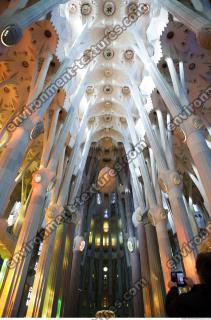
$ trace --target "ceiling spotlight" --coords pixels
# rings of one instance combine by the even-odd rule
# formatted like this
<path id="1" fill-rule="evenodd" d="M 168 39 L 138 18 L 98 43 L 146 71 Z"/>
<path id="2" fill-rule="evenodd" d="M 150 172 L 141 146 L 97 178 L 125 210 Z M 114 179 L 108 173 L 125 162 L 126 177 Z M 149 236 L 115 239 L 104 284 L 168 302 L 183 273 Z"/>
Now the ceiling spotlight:
<path id="1" fill-rule="evenodd" d="M 114 51 L 110 48 L 106 48 L 103 53 L 105 59 L 108 60 L 112 59 L 114 56 Z"/>
<path id="2" fill-rule="evenodd" d="M 86 90 L 86 92 L 89 96 L 90 95 L 94 93 L 94 87 L 92 86 L 88 86 Z"/>
<path id="3" fill-rule="evenodd" d="M 141 3 L 140 8 L 139 10 L 143 13 L 142 14 L 146 15 L 148 12 L 149 14 L 150 8 L 149 4 L 142 4 Z"/>
<path id="4" fill-rule="evenodd" d="M 122 93 L 125 95 L 129 95 L 130 93 L 130 88 L 128 86 L 124 86 L 122 89 Z"/>
<path id="5" fill-rule="evenodd" d="M 103 118 L 106 123 L 107 121 L 107 123 L 112 121 L 112 119 L 111 115 L 105 115 Z"/>
<path id="6" fill-rule="evenodd" d="M 137 11 L 138 7 L 136 3 L 130 3 L 127 8 L 127 11 L 128 17 L 131 13 L 132 14 Z"/>
<path id="7" fill-rule="evenodd" d="M 74 14 L 74 12 L 75 14 L 77 10 L 77 6 L 73 3 L 71 5 L 70 3 L 69 9 L 70 13 Z"/>
<path id="8" fill-rule="evenodd" d="M 125 51 L 124 56 L 126 60 L 132 60 L 134 57 L 134 51 L 130 49 L 129 49 Z"/>
<path id="9" fill-rule="evenodd" d="M 108 102 L 105 102 L 105 107 L 107 108 L 111 108 L 112 107 L 112 103 L 110 101 L 106 101 Z"/>
<path id="10" fill-rule="evenodd" d="M 103 10 L 105 15 L 107 16 L 111 16 L 115 13 L 116 9 L 116 7 L 113 1 L 107 1 L 104 3 L 104 7 Z"/>
<path id="11" fill-rule="evenodd" d="M 111 94 L 113 91 L 113 89 L 111 85 L 108 85 L 104 86 L 103 90 L 105 94 Z"/>
<path id="12" fill-rule="evenodd" d="M 81 14 L 86 16 L 90 14 L 92 10 L 92 8 L 90 4 L 88 3 L 84 3 L 83 5 L 82 3 L 81 10 Z"/>
<path id="13" fill-rule="evenodd" d="M 104 75 L 107 77 L 111 77 L 113 74 L 113 73 L 112 69 L 107 69 L 104 71 Z"/>

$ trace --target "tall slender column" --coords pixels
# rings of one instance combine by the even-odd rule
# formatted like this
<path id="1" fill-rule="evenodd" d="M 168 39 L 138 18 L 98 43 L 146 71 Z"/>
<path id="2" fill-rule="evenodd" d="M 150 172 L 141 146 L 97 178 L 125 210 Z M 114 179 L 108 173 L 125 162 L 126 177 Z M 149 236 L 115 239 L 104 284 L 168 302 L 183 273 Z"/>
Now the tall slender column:
<path id="1" fill-rule="evenodd" d="M 67 117 L 65 121 L 58 139 L 57 143 L 54 147 L 51 153 L 51 157 L 49 162 L 47 168 L 41 168 L 38 172 L 34 174 L 33 181 L 33 191 L 27 211 L 25 220 L 21 230 L 21 233 L 19 237 L 14 256 L 12 261 L 15 259 L 16 255 L 20 255 L 19 251 L 23 249 L 26 243 L 28 244 L 29 241 L 35 237 L 41 222 L 45 201 L 47 190 L 50 184 L 55 177 L 60 155 L 63 151 L 68 129 L 72 114 L 70 112 Z M 12 315 L 16 314 L 18 309 L 17 307 L 20 301 L 22 291 L 29 264 L 31 254 L 31 250 L 30 252 L 25 258 L 19 259 L 14 268 L 8 275 L 7 279 L 8 281 L 7 285 L 11 286 L 11 290 L 9 291 L 7 297 L 6 294 L 4 298 L 5 308 L 5 315 L 8 311 Z M 14 281 L 15 278 L 18 277 L 19 273 L 22 274 L 21 281 Z M 13 291 L 12 286 L 14 286 Z"/>
<path id="2" fill-rule="evenodd" d="M 155 317 L 161 317 L 165 316 L 165 298 L 164 300 L 165 292 L 161 265 L 156 234 L 155 228 L 149 223 L 146 223 L 145 226 L 148 251 L 148 252 L 150 271 L 150 276 L 152 288 L 153 313 L 154 318 Z"/>
<path id="3" fill-rule="evenodd" d="M 74 242 L 73 256 L 71 272 L 70 290 L 68 294 L 69 298 L 69 306 L 68 317 L 77 317 L 78 315 L 78 309 L 79 307 L 77 302 L 80 294 L 79 290 L 80 280 L 80 274 L 81 276 L 80 269 L 80 263 L 83 253 L 83 252 L 80 248 L 82 237 L 76 236 Z"/>
<path id="4" fill-rule="evenodd" d="M 138 241 L 139 245 L 139 249 L 141 268 L 141 274 L 142 278 L 148 285 L 143 286 L 142 291 L 143 289 L 144 309 L 144 316 L 147 317 L 152 317 L 152 292 L 150 276 L 149 260 L 148 253 L 148 249 L 147 245 L 146 234 L 142 216 L 140 208 L 137 208 L 134 214 L 133 215 L 133 219 L 134 225 L 137 229 Z"/>
<path id="5" fill-rule="evenodd" d="M 131 287 L 133 288 L 137 282 L 141 280 L 141 272 L 140 259 L 138 251 L 136 249 L 136 244 L 133 252 L 130 252 L 130 259 L 132 274 L 132 282 Z M 136 243 L 136 239 L 134 236 L 131 208 L 130 203 L 129 194 L 125 193 L 125 209 L 127 220 L 129 238 L 128 242 L 134 240 Z M 133 298 L 134 316 L 137 317 L 142 317 L 144 312 L 143 307 L 143 299 L 141 289 L 140 289 L 136 295 Z"/>
<path id="6" fill-rule="evenodd" d="M 65 244 L 66 252 L 64 257 L 65 261 L 65 273 L 62 273 L 62 279 L 63 277 L 62 286 L 62 296 L 61 301 L 62 299 L 61 310 L 61 316 L 64 317 L 68 317 L 67 309 L 70 303 L 69 299 L 68 290 L 71 277 L 72 262 L 73 256 L 73 247 L 75 232 L 76 224 L 71 222 L 68 226 L 68 230 L 66 238 L 66 246 Z"/>
<path id="7" fill-rule="evenodd" d="M 65 250 L 65 246 L 67 235 L 68 229 L 68 225 L 66 222 L 63 226 L 63 232 L 61 236 L 60 234 L 60 249 L 58 255 L 56 256 L 53 255 L 54 260 L 58 261 L 58 263 L 56 263 L 55 274 L 52 285 L 51 289 L 53 290 L 53 294 L 52 305 L 50 305 L 52 309 L 51 313 L 51 317 L 57 317 L 58 307 L 59 309 L 62 303 L 61 297 L 62 298 L 61 292 L 62 294 L 61 287 L 63 284 L 63 280 L 60 275 L 64 272 L 64 267 L 63 262 L 64 264 Z M 52 259 L 52 264 L 54 265 L 55 263 Z M 77 218 L 77 222 L 78 224 L 78 220 Z"/>
<path id="8" fill-rule="evenodd" d="M 180 246 L 181 251 L 192 238 L 192 233 L 190 229 L 184 228 L 184 225 L 189 225 L 189 221 L 187 215 L 182 213 L 187 211 L 186 209 L 182 193 L 183 183 L 182 185 L 182 180 L 180 176 L 177 172 L 171 171 L 173 172 L 165 172 L 161 173 L 160 181 L 164 188 L 168 193 L 170 203 L 173 214 L 173 218 L 177 234 L 178 239 Z M 195 269 L 195 257 L 196 249 L 193 245 L 193 250 L 187 256 L 183 257 L 183 261 L 184 265 L 187 275 L 193 279 L 197 282 L 198 280 Z"/>
<path id="9" fill-rule="evenodd" d="M 25 120 L 22 126 L 18 126 L 12 134 L 9 142 L 5 150 L 0 158 L 0 166 L 2 169 L 0 173 L 0 215 L 3 215 L 5 209 L 8 203 L 10 195 L 12 191 L 15 184 L 15 179 L 19 168 L 22 162 L 28 145 L 30 141 L 30 134 L 33 128 L 35 128 L 36 124 L 41 121 L 45 111 L 50 106 L 53 99 L 55 95 L 53 95 L 47 102 L 43 104 L 42 109 L 41 107 L 42 111 L 39 116 L 33 114 L 29 119 Z"/>
<path id="10" fill-rule="evenodd" d="M 30 203 L 27 212 L 16 247 L 14 254 L 10 263 L 10 269 L 8 273 L 3 292 L 1 298 L 1 309 L 0 314 L 7 317 L 12 316 L 17 316 L 17 314 L 27 273 L 28 268 L 32 252 L 31 247 L 33 248 L 34 243 L 34 239 L 36 235 L 40 222 L 41 216 L 45 201 L 46 192 L 53 175 L 48 169 L 42 169 L 38 171 L 38 173 L 34 174 L 32 183 L 33 187 L 33 191 Z M 33 214 L 36 212 L 38 214 Z"/>
<path id="11" fill-rule="evenodd" d="M 204 135 L 200 118 L 194 115 L 190 107 L 186 108 L 181 106 L 189 106 L 190 104 L 184 89 L 178 78 L 176 71 L 171 58 L 168 58 L 167 61 L 174 86 L 174 91 L 163 77 L 151 59 L 142 40 L 135 35 L 140 50 L 137 50 L 137 53 L 143 61 L 163 99 L 167 106 L 171 114 L 175 119 L 179 118 L 179 124 L 183 131 L 185 136 L 184 138 L 186 142 L 195 163 L 201 179 L 209 202 L 211 207 L 211 197 L 210 193 L 211 187 L 211 152 L 207 145 Z M 140 110 L 144 109 L 141 99 L 139 101 L 142 106 Z M 180 114 L 182 118 L 182 121 L 179 116 Z M 176 127 L 172 123 L 173 128 Z M 137 94 L 139 94 L 136 89 L 135 89 Z M 209 93 L 207 90 L 207 96 Z"/>
<path id="12" fill-rule="evenodd" d="M 10 198 L 11 190 L 13 190 L 14 181 L 19 168 L 21 165 L 25 151 L 29 142 L 29 133 L 25 128 L 19 127 L 12 136 L 5 150 L 2 154 L 0 160 L 0 168 L 1 166 L 0 175 L 0 216 L 3 216 L 5 208 L 6 208 Z"/>
<path id="13" fill-rule="evenodd" d="M 180 175 L 174 170 L 169 170 L 167 162 L 164 156 L 164 153 L 159 144 L 159 142 L 156 138 L 152 129 L 148 115 L 142 103 L 139 91 L 138 90 L 137 85 L 133 82 L 132 92 L 133 96 L 143 122 L 149 142 L 151 146 L 157 162 L 159 174 L 159 181 L 161 186 L 163 186 L 163 191 L 168 193 L 168 194 L 172 209 L 174 222 L 176 229 L 179 243 L 181 248 L 193 238 L 191 227 L 188 219 L 187 210 L 183 199 L 182 188 L 182 181 Z M 186 271 L 193 279 L 198 280 L 195 270 L 195 256 L 196 248 L 193 248 L 193 251 L 188 254 L 188 256 L 184 258 L 184 266 Z M 161 148 L 162 152 L 159 152 Z M 180 228 L 182 224 L 183 228 Z"/>
<path id="14" fill-rule="evenodd" d="M 48 280 L 47 288 L 45 297 L 43 310 L 42 315 L 42 317 L 52 317 L 52 311 L 54 301 L 56 297 L 55 296 L 55 289 L 58 275 L 59 276 L 60 276 L 58 272 L 63 257 L 64 247 L 64 243 L 66 235 L 67 227 L 65 224 L 60 224 L 57 228 L 56 233 L 55 242 L 52 256 L 50 270 Z"/>
<path id="15" fill-rule="evenodd" d="M 50 265 L 54 248 L 55 239 L 57 227 L 57 223 L 60 216 L 63 215 L 64 210 L 63 207 L 56 204 L 56 201 L 58 197 L 58 192 L 57 194 L 58 187 L 61 187 L 61 178 L 63 174 L 64 169 L 63 169 L 65 154 L 65 148 L 61 156 L 57 172 L 57 179 L 54 191 L 51 197 L 51 203 L 46 211 L 46 222 L 45 233 L 42 245 L 42 249 L 40 257 L 38 263 L 37 270 L 34 282 L 31 296 L 27 312 L 27 317 L 41 317 L 42 313 L 47 284 L 48 276 L 50 268 Z"/>
<path id="16" fill-rule="evenodd" d="M 33 288 L 27 312 L 27 317 L 42 317 L 42 312 L 44 301 L 45 296 L 50 265 L 55 244 L 56 228 L 52 232 L 51 230 L 50 235 L 43 239 L 42 251 L 38 263 L 37 270 L 33 286 Z M 55 205 L 48 208 L 46 214 L 46 219 L 47 227 L 46 225 L 45 235 L 49 233 L 48 225 L 50 229 L 50 224 L 55 223 L 55 220 L 53 223 L 52 218 L 55 219 L 61 215 L 63 211 L 63 207 L 59 208 L 59 207 Z"/>
<path id="17" fill-rule="evenodd" d="M 156 230 L 159 248 L 159 252 L 161 261 L 161 263 L 163 274 L 165 285 L 166 291 L 167 293 L 169 289 L 168 285 L 170 280 L 171 280 L 170 271 L 168 266 L 168 262 L 171 257 L 172 257 L 171 250 L 167 227 L 168 217 L 163 208 L 155 207 L 157 208 L 150 209 L 149 213 L 151 217 L 154 226 L 155 226 Z"/>

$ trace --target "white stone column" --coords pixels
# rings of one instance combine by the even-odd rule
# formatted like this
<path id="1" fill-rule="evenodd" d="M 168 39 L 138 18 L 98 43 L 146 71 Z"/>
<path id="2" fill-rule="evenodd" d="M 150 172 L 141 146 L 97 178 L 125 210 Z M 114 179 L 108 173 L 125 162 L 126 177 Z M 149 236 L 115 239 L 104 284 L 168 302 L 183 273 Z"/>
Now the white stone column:
<path id="1" fill-rule="evenodd" d="M 134 213 L 132 218 L 133 220 L 134 225 L 137 229 L 137 230 L 139 249 L 141 268 L 141 275 L 144 280 L 146 284 L 142 289 L 143 293 L 144 305 L 144 316 L 147 317 L 152 317 L 152 296 L 150 274 L 149 262 L 148 251 L 146 236 L 145 229 L 143 221 L 143 215 L 142 210 L 138 207 Z"/>
<path id="2" fill-rule="evenodd" d="M 15 179 L 18 171 L 24 158 L 25 153 L 28 145 L 30 141 L 30 135 L 34 127 L 36 127 L 37 123 L 40 123 L 46 110 L 50 107 L 51 103 L 57 93 L 55 92 L 42 106 L 41 110 L 35 111 L 37 112 L 33 114 L 19 126 L 11 133 L 11 137 L 4 152 L 1 154 L 0 161 L 0 165 L 1 169 L 0 174 L 0 215 L 3 215 L 5 209 L 8 203 L 10 194 L 13 190 L 15 183 Z M 63 70 L 63 64 L 62 66 L 56 75 L 59 76 Z M 49 84 L 53 83 L 54 79 Z"/>
<path id="3" fill-rule="evenodd" d="M 187 244 L 191 239 L 192 241 L 193 236 L 188 218 L 187 211 L 184 203 L 182 191 L 182 181 L 179 175 L 176 171 L 169 169 L 166 161 L 164 157 L 164 153 L 159 151 L 161 148 L 158 141 L 153 133 L 152 126 L 150 125 L 150 121 L 148 115 L 140 97 L 140 94 L 135 83 L 134 82 L 131 90 L 134 100 L 138 110 L 139 110 L 140 116 L 143 120 L 143 124 L 145 128 L 147 136 L 155 157 L 157 163 L 160 179 L 159 183 L 165 187 L 163 191 L 168 193 L 169 198 L 173 214 L 173 217 L 177 233 L 179 243 L 181 250 L 185 244 Z M 195 270 L 195 247 L 188 255 L 188 256 L 183 259 L 186 272 L 194 279 L 196 280 L 197 278 Z M 182 224 L 183 228 L 180 228 Z"/>
<path id="4" fill-rule="evenodd" d="M 163 274 L 165 285 L 166 291 L 167 293 L 169 289 L 168 284 L 171 279 L 171 276 L 168 264 L 168 260 L 172 258 L 170 241 L 169 239 L 167 227 L 168 217 L 166 213 L 163 208 L 156 207 L 154 208 L 150 208 L 149 215 L 149 217 L 151 217 L 152 224 L 155 226 L 158 240 L 160 259 L 161 259 L 161 263 Z"/>
<path id="5" fill-rule="evenodd" d="M 160 182 L 163 188 L 163 191 L 168 193 L 170 203 L 173 215 L 173 219 L 175 226 L 179 243 L 180 250 L 183 252 L 185 251 L 183 258 L 184 267 L 187 275 L 196 281 L 197 283 L 198 279 L 195 268 L 195 262 L 196 246 L 193 245 L 192 250 L 187 251 L 184 249 L 193 238 L 193 235 L 191 231 L 185 205 L 183 198 L 182 192 L 183 186 L 182 180 L 179 174 L 175 171 L 170 171 L 168 170 L 164 172 L 160 171 Z"/>
<path id="6" fill-rule="evenodd" d="M 162 271 L 158 249 L 158 246 L 155 228 L 148 222 L 145 223 L 146 236 L 148 251 L 150 274 L 151 284 L 152 288 L 153 314 L 154 317 L 164 317 L 165 315 L 165 298 L 164 285 L 162 282 L 163 278 Z"/>
<path id="7" fill-rule="evenodd" d="M 45 235 L 48 233 L 49 235 L 46 238 L 44 237 L 41 254 L 39 259 L 34 282 L 31 296 L 27 312 L 27 317 L 41 317 L 42 313 L 47 284 L 50 267 L 51 259 L 54 259 L 53 254 L 54 247 L 55 243 L 55 239 L 57 227 L 56 218 L 62 215 L 64 210 L 63 207 L 59 207 L 58 205 L 53 205 L 55 206 L 51 206 L 47 209 L 46 216 L 46 227 L 47 233 L 45 230 Z M 53 230 L 49 233 L 50 225 L 54 228 L 54 232 Z"/>
<path id="8" fill-rule="evenodd" d="M 9 269 L 1 298 L 1 306 L 0 315 L 6 317 L 13 317 L 17 316 L 19 305 L 21 298 L 27 273 L 32 251 L 36 237 L 37 231 L 40 223 L 42 212 L 44 205 L 45 201 L 45 197 L 48 186 L 53 177 L 53 173 L 46 169 L 41 169 L 36 173 L 34 174 L 33 179 L 32 185 L 33 191 L 31 199 L 29 204 L 24 222 L 18 240 L 15 250 L 14 254 L 10 263 Z"/>
<path id="9" fill-rule="evenodd" d="M 207 196 L 210 205 L 211 207 L 211 196 L 210 192 L 211 188 L 211 153 L 206 142 L 202 128 L 202 122 L 199 117 L 193 115 L 191 108 L 186 108 L 181 106 L 188 106 L 189 104 L 187 97 L 175 71 L 175 67 L 169 57 L 167 61 L 170 71 L 175 92 L 173 90 L 160 73 L 158 69 L 150 58 L 143 41 L 136 37 L 139 48 L 137 52 L 140 57 L 143 61 L 163 99 L 171 114 L 175 118 L 179 118 L 181 113 L 185 120 L 178 119 L 184 134 L 184 141 L 186 142 L 197 168 Z M 139 99 L 139 104 L 143 105 L 141 99 Z M 136 90 L 136 97 L 139 95 L 138 91 Z M 141 112 L 144 106 L 140 108 Z"/>
<path id="10" fill-rule="evenodd" d="M 77 177 L 73 192 L 72 191 L 70 202 L 72 203 L 76 197 L 81 183 L 82 178 L 88 155 L 91 143 L 93 128 L 89 129 L 86 139 L 86 140 L 83 151 L 81 157 L 82 159 L 80 164 L 79 167 L 80 168 L 77 174 Z"/>

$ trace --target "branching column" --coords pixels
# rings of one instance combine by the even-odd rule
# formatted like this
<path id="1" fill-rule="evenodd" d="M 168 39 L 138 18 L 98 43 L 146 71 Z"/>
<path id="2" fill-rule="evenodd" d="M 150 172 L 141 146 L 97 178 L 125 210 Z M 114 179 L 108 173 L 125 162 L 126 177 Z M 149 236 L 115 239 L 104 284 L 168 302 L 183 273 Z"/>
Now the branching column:
<path id="1" fill-rule="evenodd" d="M 164 297 L 165 295 L 164 286 L 162 285 L 163 281 L 161 280 L 163 276 L 162 274 L 162 270 L 160 260 L 158 245 L 155 229 L 150 223 L 146 221 L 145 226 L 147 243 L 149 260 L 150 271 L 150 275 L 153 295 L 152 294 L 153 306 L 153 316 L 156 317 L 161 317 L 165 316 L 165 302 Z"/>
<path id="2" fill-rule="evenodd" d="M 175 118 L 179 117 L 180 125 L 184 133 L 186 142 L 195 163 L 201 179 L 211 208 L 211 197 L 210 193 L 211 187 L 211 152 L 207 145 L 203 131 L 200 118 L 194 115 L 190 107 L 189 109 L 182 107 L 190 105 L 185 89 L 178 77 L 175 67 L 171 58 L 168 58 L 167 60 L 174 87 L 174 91 L 161 74 L 149 55 L 145 46 L 142 40 L 135 34 L 139 48 L 139 49 L 136 48 L 137 53 L 144 63 L 171 114 Z M 180 114 L 182 119 L 184 116 L 184 121 L 180 119 Z"/>
<path id="3" fill-rule="evenodd" d="M 159 174 L 160 179 L 160 183 L 163 187 L 163 191 L 168 193 L 172 209 L 174 221 L 177 232 L 179 243 L 181 248 L 192 239 L 193 236 L 188 218 L 187 212 L 183 198 L 182 189 L 182 181 L 180 176 L 173 168 L 169 168 L 165 156 L 165 154 L 152 128 L 152 126 L 145 108 L 142 102 L 139 91 L 136 84 L 133 81 L 133 85 L 131 89 L 133 97 L 135 102 L 141 118 L 142 118 L 143 124 L 157 163 Z M 188 256 L 183 259 L 186 272 L 190 276 L 194 279 L 198 280 L 196 275 L 195 268 L 195 255 L 193 250 Z"/>
<path id="4" fill-rule="evenodd" d="M 167 228 L 167 218 L 164 211 L 162 207 L 162 203 L 161 196 L 158 192 L 155 192 L 156 187 L 153 185 L 153 181 L 152 177 L 150 177 L 149 173 L 144 157 L 142 150 L 138 155 L 138 159 L 140 166 L 140 168 L 144 183 L 145 193 L 149 203 L 151 217 L 156 221 L 155 225 L 157 233 L 160 254 L 161 258 L 161 262 L 163 271 L 163 274 L 165 281 L 166 290 L 168 290 L 168 283 L 170 280 L 170 274 L 167 270 L 167 262 L 171 257 L 171 248 Z M 138 144 L 137 136 L 135 130 L 135 124 L 128 111 L 128 116 L 127 118 L 129 122 L 129 126 L 133 143 L 134 146 Z M 162 240 L 165 239 L 165 241 Z"/>
<path id="5" fill-rule="evenodd" d="M 47 167 L 41 165 L 39 171 L 33 175 L 32 187 L 33 191 L 26 213 L 26 216 L 19 236 L 14 255 L 11 262 L 13 265 L 15 260 L 16 261 L 14 266 L 9 271 L 5 285 L 5 289 L 1 299 L 3 307 L 2 308 L 2 315 L 9 316 L 13 316 L 17 315 L 19 305 L 28 268 L 32 250 L 27 251 L 25 244 L 31 243 L 33 249 L 33 242 L 43 218 L 43 213 L 46 197 L 47 190 L 51 183 L 55 177 L 60 155 L 62 154 L 68 132 L 69 126 L 72 116 L 71 109 L 61 130 L 61 131 L 56 145 L 52 146 L 51 155 Z M 42 151 L 45 153 L 46 149 Z"/>
<path id="6" fill-rule="evenodd" d="M 134 214 L 133 215 L 133 221 L 134 225 L 137 229 L 138 241 L 139 245 L 139 249 L 141 268 L 141 273 L 142 279 L 147 282 L 146 283 L 142 288 L 144 304 L 144 316 L 147 317 L 152 317 L 152 298 L 153 294 L 151 286 L 150 273 L 149 263 L 148 250 L 145 229 L 140 208 L 137 208 Z"/>
<path id="7" fill-rule="evenodd" d="M 133 288 L 138 281 L 140 281 L 141 277 L 141 268 L 139 254 L 135 245 L 134 251 L 130 253 L 130 258 L 132 273 L 132 284 L 131 288 Z M 130 194 L 125 193 L 125 208 L 127 220 L 128 231 L 129 237 L 129 241 L 133 239 L 136 241 L 134 235 L 132 221 L 132 216 L 130 202 Z M 143 315 L 142 291 L 141 290 L 133 297 L 134 315 L 136 317 L 142 317 Z"/>

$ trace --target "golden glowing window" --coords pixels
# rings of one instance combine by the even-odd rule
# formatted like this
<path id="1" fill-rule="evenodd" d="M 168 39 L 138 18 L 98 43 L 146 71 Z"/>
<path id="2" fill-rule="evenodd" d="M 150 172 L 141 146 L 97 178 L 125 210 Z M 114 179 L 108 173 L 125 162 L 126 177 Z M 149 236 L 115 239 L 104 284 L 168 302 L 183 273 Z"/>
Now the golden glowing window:
<path id="1" fill-rule="evenodd" d="M 109 230 L 109 222 L 107 221 L 105 221 L 103 225 L 103 229 L 105 233 L 106 231 L 106 234 Z"/>
<path id="2" fill-rule="evenodd" d="M 96 246 L 100 246 L 100 237 L 99 236 L 95 238 L 95 244 Z"/>
<path id="3" fill-rule="evenodd" d="M 103 246 L 109 246 L 109 236 L 105 235 L 103 238 Z"/>
<path id="4" fill-rule="evenodd" d="M 117 243 L 116 238 L 112 238 L 112 245 L 113 247 L 116 246 L 116 241 Z"/>

